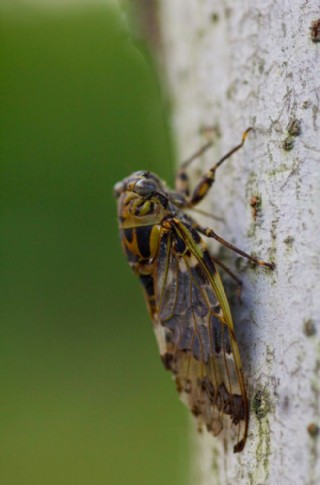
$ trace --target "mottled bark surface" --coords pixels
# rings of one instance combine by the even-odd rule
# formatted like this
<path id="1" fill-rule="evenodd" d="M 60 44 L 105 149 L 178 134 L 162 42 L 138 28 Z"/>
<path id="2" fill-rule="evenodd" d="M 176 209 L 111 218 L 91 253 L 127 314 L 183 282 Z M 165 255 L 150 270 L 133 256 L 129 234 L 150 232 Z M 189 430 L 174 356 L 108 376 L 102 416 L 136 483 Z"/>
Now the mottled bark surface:
<path id="1" fill-rule="evenodd" d="M 319 113 L 320 45 L 310 27 L 320 16 L 319 1 L 276 2 L 271 0 L 249 0 L 242 2 L 203 0 L 162 0 L 159 7 L 159 20 L 164 51 L 165 77 L 172 110 L 174 132 L 179 160 L 187 157 L 206 139 L 200 132 L 205 127 L 215 127 L 215 148 L 197 163 L 195 174 L 201 172 L 240 140 L 242 132 L 249 126 L 255 127 L 243 149 L 220 169 L 205 208 L 222 217 L 225 221 L 204 220 L 221 235 L 238 246 L 276 263 L 276 269 L 273 273 L 239 264 L 236 270 L 244 284 L 241 306 L 232 296 L 232 307 L 251 403 L 249 436 L 244 453 L 233 455 L 231 443 L 226 439 L 194 434 L 193 484 L 320 484 L 319 440 L 320 352 L 320 121 Z M 235 258 L 230 254 L 229 266 L 233 267 Z"/>

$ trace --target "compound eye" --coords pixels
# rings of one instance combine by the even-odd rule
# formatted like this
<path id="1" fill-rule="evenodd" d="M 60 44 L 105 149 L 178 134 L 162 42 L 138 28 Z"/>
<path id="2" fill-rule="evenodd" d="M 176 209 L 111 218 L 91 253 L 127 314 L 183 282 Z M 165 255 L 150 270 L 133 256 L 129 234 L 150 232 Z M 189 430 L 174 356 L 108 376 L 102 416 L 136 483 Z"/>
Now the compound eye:
<path id="1" fill-rule="evenodd" d="M 157 187 L 156 183 L 154 181 L 146 179 L 141 179 L 139 180 L 138 180 L 134 187 L 134 191 L 139 194 L 142 195 L 147 195 L 155 191 L 156 191 Z"/>

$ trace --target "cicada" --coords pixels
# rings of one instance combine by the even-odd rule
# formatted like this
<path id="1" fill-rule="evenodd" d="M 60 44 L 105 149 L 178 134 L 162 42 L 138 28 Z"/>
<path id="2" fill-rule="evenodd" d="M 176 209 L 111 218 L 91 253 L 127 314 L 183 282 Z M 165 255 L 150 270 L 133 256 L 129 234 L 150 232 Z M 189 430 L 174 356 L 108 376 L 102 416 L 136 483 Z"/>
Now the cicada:
<path id="1" fill-rule="evenodd" d="M 226 241 L 209 228 L 200 226 L 186 211 L 195 207 L 207 194 L 214 181 L 217 168 L 244 144 L 249 128 L 243 135 L 241 143 L 232 149 L 207 172 L 191 193 L 187 168 L 190 163 L 209 146 L 204 147 L 182 165 L 176 174 L 176 190 L 172 191 L 154 174 L 148 171 L 138 171 L 116 184 L 114 189 L 118 204 L 118 216 L 122 245 L 129 264 L 141 282 L 164 366 L 172 372 L 180 397 L 198 419 L 199 426 L 205 426 L 210 433 L 217 436 L 227 424 L 236 430 L 234 452 L 241 452 L 245 445 L 248 430 L 249 408 L 241 360 L 230 309 L 224 288 L 216 265 L 224 266 L 210 254 L 203 237 L 213 238 L 255 264 L 272 268 L 272 264 L 254 258 Z"/>

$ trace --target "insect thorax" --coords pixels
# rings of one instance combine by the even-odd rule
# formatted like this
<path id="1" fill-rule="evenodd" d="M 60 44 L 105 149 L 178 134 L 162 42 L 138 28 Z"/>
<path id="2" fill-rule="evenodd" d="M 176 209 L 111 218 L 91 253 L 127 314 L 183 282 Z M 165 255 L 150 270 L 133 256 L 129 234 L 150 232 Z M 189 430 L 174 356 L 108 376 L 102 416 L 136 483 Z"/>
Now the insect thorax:
<path id="1" fill-rule="evenodd" d="M 142 260 L 149 260 L 155 257 L 158 251 L 161 226 L 162 221 L 170 214 L 170 209 L 168 209 L 168 199 L 164 196 L 160 194 L 156 194 L 151 197 L 144 197 L 132 192 L 125 192 L 118 198 L 118 214 L 122 243 L 129 262 L 138 262 Z"/>

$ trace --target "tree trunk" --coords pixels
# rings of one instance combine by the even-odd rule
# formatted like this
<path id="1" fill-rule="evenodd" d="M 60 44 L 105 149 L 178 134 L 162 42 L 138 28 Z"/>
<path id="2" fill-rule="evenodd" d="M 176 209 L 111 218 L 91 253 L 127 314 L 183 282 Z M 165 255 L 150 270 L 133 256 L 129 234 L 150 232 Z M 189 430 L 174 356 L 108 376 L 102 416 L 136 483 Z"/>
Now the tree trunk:
<path id="1" fill-rule="evenodd" d="M 320 354 L 320 146 L 319 120 L 320 46 L 316 20 L 320 18 L 319 2 L 300 0 L 285 2 L 262 0 L 235 2 L 228 0 L 160 0 L 159 13 L 167 90 L 171 104 L 175 139 L 180 160 L 189 157 L 205 140 L 206 128 L 213 128 L 214 148 L 196 163 L 195 172 L 197 176 L 241 140 L 242 132 L 249 126 L 253 127 L 244 147 L 218 170 L 215 185 L 208 196 L 206 209 L 225 220 L 204 222 L 223 237 L 248 252 L 253 252 L 277 265 L 274 271 L 240 265 L 236 271 L 243 282 L 242 305 L 229 294 L 250 400 L 250 421 L 247 445 L 242 453 L 234 455 L 228 438 L 194 434 L 194 452 L 192 484 L 320 484 L 319 448 Z M 234 262 L 231 253 L 229 267 Z"/>

